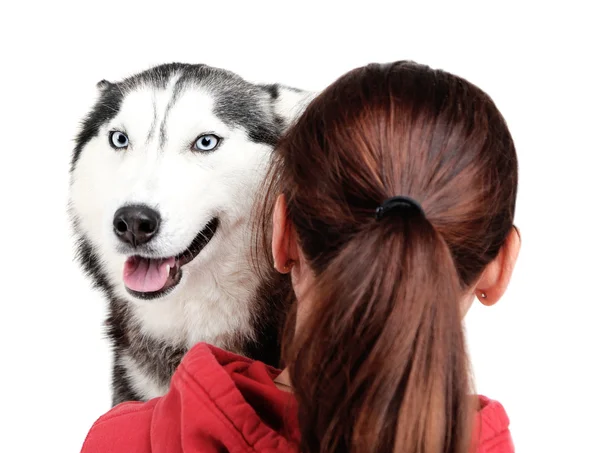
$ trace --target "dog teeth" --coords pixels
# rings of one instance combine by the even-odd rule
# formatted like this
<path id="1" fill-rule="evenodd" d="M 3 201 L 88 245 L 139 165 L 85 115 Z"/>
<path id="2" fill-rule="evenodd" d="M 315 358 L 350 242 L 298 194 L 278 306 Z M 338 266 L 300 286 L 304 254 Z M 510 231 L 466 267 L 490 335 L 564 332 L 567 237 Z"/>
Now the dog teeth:
<path id="1" fill-rule="evenodd" d="M 171 273 L 170 272 L 170 268 L 171 269 L 170 265 L 168 265 L 166 266 L 167 274 Z"/>

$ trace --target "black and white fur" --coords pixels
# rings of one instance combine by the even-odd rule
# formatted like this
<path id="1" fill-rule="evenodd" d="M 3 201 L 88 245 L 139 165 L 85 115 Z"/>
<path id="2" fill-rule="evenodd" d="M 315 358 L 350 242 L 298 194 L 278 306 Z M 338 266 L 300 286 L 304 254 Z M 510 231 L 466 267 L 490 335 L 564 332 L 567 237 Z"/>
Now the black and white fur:
<path id="1" fill-rule="evenodd" d="M 283 309 L 282 298 L 273 283 L 262 281 L 250 264 L 251 242 L 250 226 L 254 197 L 265 174 L 267 160 L 279 137 L 313 97 L 313 93 L 274 84 L 266 85 L 251 83 L 231 72 L 210 66 L 174 63 L 155 67 L 116 83 L 104 81 L 98 83 L 98 100 L 82 123 L 72 156 L 69 211 L 77 242 L 79 260 L 86 272 L 108 300 L 107 333 L 113 349 L 112 405 L 128 400 L 146 400 L 166 393 L 172 374 L 186 351 L 196 343 L 202 341 L 276 365 L 279 357 L 277 334 Z M 181 268 L 181 280 L 170 292 L 153 296 L 134 295 L 124 287 L 122 274 L 125 260 L 132 255 L 156 258 L 175 256 L 185 251 L 211 220 L 218 219 L 217 231 L 195 258 Z M 157 211 L 162 219 L 158 233 L 150 242 L 141 246 L 128 246 L 117 238 L 113 224 L 115 213 L 120 207 L 143 204 Z M 201 134 L 213 134 L 222 138 L 217 148 L 207 153 L 192 149 L 191 145 Z M 125 130 L 129 141 L 127 149 L 115 149 L 110 143 L 110 132 Z"/>

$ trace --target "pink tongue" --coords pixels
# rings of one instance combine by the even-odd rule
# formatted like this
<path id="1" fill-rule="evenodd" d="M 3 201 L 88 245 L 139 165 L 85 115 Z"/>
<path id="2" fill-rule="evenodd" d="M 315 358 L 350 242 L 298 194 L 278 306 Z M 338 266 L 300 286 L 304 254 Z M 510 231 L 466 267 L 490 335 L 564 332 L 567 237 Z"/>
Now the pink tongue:
<path id="1" fill-rule="evenodd" d="M 125 263 L 123 271 L 123 279 L 126 287 L 133 291 L 142 292 L 153 292 L 161 290 L 165 285 L 169 276 L 169 267 L 172 268 L 175 264 L 175 257 L 159 260 L 136 257 L 129 257 Z"/>

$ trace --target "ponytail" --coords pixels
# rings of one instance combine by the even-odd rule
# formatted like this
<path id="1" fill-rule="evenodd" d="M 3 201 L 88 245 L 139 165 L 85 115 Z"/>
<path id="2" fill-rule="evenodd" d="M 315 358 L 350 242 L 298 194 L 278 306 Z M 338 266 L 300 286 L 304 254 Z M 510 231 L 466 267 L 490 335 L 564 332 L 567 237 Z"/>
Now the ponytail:
<path id="1" fill-rule="evenodd" d="M 443 239 L 424 216 L 415 211 L 403 211 L 401 215 L 391 215 L 368 225 L 347 242 L 316 278 L 316 284 L 310 296 L 310 311 L 285 354 L 299 407 L 302 453 L 355 453 L 455 453 L 467 451 L 470 425 L 467 398 L 469 385 L 467 361 L 460 314 L 460 284 L 450 252 Z"/>

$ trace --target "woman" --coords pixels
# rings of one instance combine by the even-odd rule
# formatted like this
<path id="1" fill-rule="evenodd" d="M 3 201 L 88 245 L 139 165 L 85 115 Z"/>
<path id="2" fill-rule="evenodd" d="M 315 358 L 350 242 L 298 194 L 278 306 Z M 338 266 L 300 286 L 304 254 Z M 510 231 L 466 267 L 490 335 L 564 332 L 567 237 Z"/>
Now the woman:
<path id="1" fill-rule="evenodd" d="M 513 452 L 507 417 L 500 403 L 472 395 L 461 320 L 476 297 L 486 306 L 496 303 L 506 290 L 521 243 L 513 222 L 517 185 L 517 161 L 513 142 L 502 116 L 486 93 L 459 77 L 410 62 L 368 65 L 344 75 L 317 97 L 280 143 L 272 161 L 269 190 L 263 220 L 272 218 L 271 253 L 277 271 L 290 274 L 297 309 L 290 314 L 284 350 L 287 368 L 281 372 L 205 344 L 192 348 L 177 371 L 168 394 L 147 403 L 123 403 L 96 422 L 84 445 L 83 452 L 220 452 L 224 451 L 339 452 Z"/>

